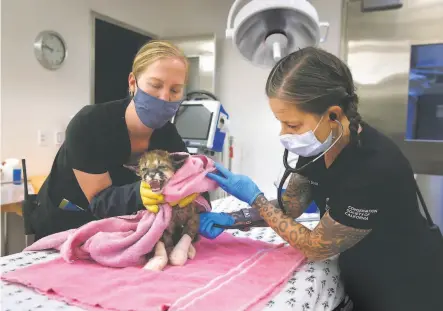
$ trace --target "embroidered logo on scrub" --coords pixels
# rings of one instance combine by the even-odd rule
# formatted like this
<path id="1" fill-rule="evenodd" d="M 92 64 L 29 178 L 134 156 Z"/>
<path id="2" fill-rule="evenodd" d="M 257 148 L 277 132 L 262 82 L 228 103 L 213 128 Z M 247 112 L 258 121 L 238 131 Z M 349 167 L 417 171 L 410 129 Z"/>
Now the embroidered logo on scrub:
<path id="1" fill-rule="evenodd" d="M 359 220 L 363 220 L 367 221 L 371 215 L 375 214 L 379 211 L 375 209 L 358 209 L 351 206 L 348 206 L 346 210 L 345 215 L 351 218 Z"/>

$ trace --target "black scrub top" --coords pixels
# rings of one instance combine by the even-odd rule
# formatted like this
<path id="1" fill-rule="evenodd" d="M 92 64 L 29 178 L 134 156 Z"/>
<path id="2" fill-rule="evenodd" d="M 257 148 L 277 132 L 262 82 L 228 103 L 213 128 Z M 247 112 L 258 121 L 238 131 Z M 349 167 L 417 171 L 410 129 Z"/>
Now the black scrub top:
<path id="1" fill-rule="evenodd" d="M 138 182 L 139 178 L 130 170 L 122 166 L 126 164 L 135 163 L 137 159 L 131 156 L 131 148 L 128 130 L 125 120 L 126 109 L 131 100 L 129 97 L 125 99 L 106 103 L 85 106 L 74 116 L 67 128 L 65 141 L 60 148 L 56 156 L 49 176 L 39 193 L 40 206 L 36 210 L 33 221 L 39 237 L 65 230 L 78 227 L 92 220 L 96 220 L 91 213 L 78 211 L 63 210 L 58 207 L 63 198 L 88 211 L 89 202 L 80 187 L 74 174 L 73 169 L 92 174 L 98 174 L 109 172 L 113 186 L 120 186 Z M 175 126 L 169 122 L 161 128 L 154 131 L 150 139 L 148 150 L 160 149 L 170 152 L 187 152 L 187 149 Z"/>
<path id="2" fill-rule="evenodd" d="M 353 247 L 339 255 L 339 266 L 346 291 L 357 306 L 357 310 L 383 311 L 432 310 L 443 310 L 443 306 L 437 300 L 437 292 L 443 295 L 443 259 L 435 239 L 419 209 L 415 188 L 415 181 L 410 164 L 395 144 L 385 136 L 364 122 L 360 135 L 361 146 L 346 146 L 330 167 L 326 168 L 324 158 L 320 158 L 300 173 L 309 179 L 315 203 L 319 208 L 322 217 L 327 211 L 334 220 L 349 227 L 365 229 L 372 229 L 371 233 Z M 315 157 L 300 157 L 296 167 L 301 167 Z"/>

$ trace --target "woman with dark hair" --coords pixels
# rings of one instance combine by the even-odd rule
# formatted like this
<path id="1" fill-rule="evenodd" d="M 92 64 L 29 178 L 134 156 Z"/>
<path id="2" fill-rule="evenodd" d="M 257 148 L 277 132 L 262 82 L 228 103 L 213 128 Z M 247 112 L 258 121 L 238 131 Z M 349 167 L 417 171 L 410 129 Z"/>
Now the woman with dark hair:
<path id="1" fill-rule="evenodd" d="M 310 164 L 298 174 L 293 174 L 283 198 L 284 212 L 276 203 L 267 200 L 257 186 L 249 177 L 234 174 L 218 164 L 218 174 L 208 174 L 228 193 L 249 204 L 253 208 L 239 213 L 243 215 L 237 222 L 248 220 L 258 215 L 289 244 L 302 252 L 311 260 L 323 260 L 338 254 L 341 274 L 347 292 L 355 304 L 355 310 L 394 311 L 442 310 L 438 295 L 442 295 L 443 267 L 441 248 L 420 212 L 416 196 L 414 175 L 409 162 L 393 142 L 368 124 L 362 121 L 357 109 L 358 99 L 351 74 L 347 66 L 335 56 L 320 49 L 309 47 L 295 52 L 280 60 L 271 71 L 266 86 L 266 91 L 272 112 L 281 123 L 280 141 L 288 151 L 299 155 L 297 169 L 325 152 L 320 159 Z M 314 200 L 321 212 L 321 220 L 313 232 L 295 221 Z M 202 222 L 201 234 L 214 239 L 222 231 L 213 225 L 218 223 L 214 216 L 208 223 Z M 234 216 L 225 214 L 217 216 L 221 219 Z"/>

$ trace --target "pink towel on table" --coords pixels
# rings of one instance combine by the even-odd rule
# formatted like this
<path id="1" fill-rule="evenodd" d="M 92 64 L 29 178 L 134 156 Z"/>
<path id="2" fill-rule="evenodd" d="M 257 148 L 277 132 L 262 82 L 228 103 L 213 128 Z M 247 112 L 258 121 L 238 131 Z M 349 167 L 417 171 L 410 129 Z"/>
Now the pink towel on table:
<path id="1" fill-rule="evenodd" d="M 162 204 L 157 215 L 145 210 L 134 215 L 114 217 L 91 222 L 79 228 L 54 234 L 41 239 L 25 249 L 25 251 L 35 251 L 47 249 L 55 249 L 60 250 L 62 258 L 69 262 L 79 259 L 89 259 L 106 266 L 115 267 L 123 267 L 139 265 L 147 262 L 146 254 L 150 253 L 170 222 L 171 216 L 171 207 L 167 204 Z M 213 161 L 207 157 L 199 155 L 189 157 L 168 183 L 165 188 L 165 200 L 170 201 L 176 201 L 193 193 L 198 193 L 213 190 L 218 187 L 217 183 L 207 178 L 206 174 L 215 170 Z M 195 201 L 206 211 L 210 210 L 209 203 L 200 195 Z"/>
<path id="2" fill-rule="evenodd" d="M 3 280 L 26 285 L 46 295 L 89 310 L 130 311 L 157 311 L 161 310 L 184 311 L 209 310 L 213 311 L 240 310 L 260 310 L 283 287 L 294 270 L 304 262 L 304 256 L 293 248 L 256 241 L 248 238 L 237 238 L 225 233 L 214 240 L 203 239 L 196 244 L 197 256 L 183 267 L 168 266 L 163 272 L 155 272 L 135 267 L 118 269 L 101 266 L 89 261 L 80 261 L 70 264 L 61 259 L 34 265 L 13 271 L 2 276 Z"/>

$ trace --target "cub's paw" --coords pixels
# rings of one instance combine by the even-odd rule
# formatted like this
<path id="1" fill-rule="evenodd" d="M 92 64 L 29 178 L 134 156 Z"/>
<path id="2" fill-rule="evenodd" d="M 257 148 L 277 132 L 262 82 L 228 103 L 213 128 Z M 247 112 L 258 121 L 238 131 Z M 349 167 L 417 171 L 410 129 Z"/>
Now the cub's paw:
<path id="1" fill-rule="evenodd" d="M 187 252 L 181 249 L 174 249 L 171 254 L 169 258 L 169 261 L 171 265 L 178 266 L 183 266 L 186 262 L 188 258 L 188 256 Z"/>
<path id="2" fill-rule="evenodd" d="M 191 244 L 189 247 L 187 254 L 189 259 L 193 259 L 194 258 L 196 254 L 196 250 L 194 246 Z"/>
<path id="3" fill-rule="evenodd" d="M 167 264 L 168 260 L 166 256 L 155 256 L 149 260 L 143 268 L 144 269 L 154 271 L 162 271 L 165 267 Z"/>

